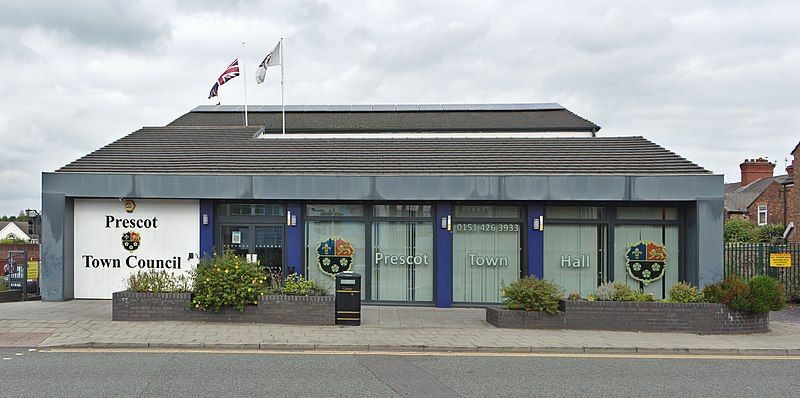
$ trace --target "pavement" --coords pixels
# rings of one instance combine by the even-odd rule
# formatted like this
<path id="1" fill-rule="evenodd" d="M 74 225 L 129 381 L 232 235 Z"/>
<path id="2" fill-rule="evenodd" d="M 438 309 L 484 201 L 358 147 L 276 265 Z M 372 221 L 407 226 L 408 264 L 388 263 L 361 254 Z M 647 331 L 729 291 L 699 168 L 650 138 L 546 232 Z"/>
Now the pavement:
<path id="1" fill-rule="evenodd" d="M 750 335 L 703 335 L 679 333 L 649 333 L 598 331 L 500 329 L 485 322 L 483 308 L 460 308 L 446 309 L 426 307 L 366 306 L 362 308 L 362 327 L 186 322 L 133 322 L 111 321 L 111 300 L 75 300 L 65 302 L 47 302 L 35 301 L 0 304 L 0 347 L 57 348 L 112 348 L 237 349 L 288 351 L 322 350 L 428 352 L 502 352 L 614 354 L 648 354 L 800 356 L 800 311 L 793 307 L 771 316 L 770 333 Z"/>

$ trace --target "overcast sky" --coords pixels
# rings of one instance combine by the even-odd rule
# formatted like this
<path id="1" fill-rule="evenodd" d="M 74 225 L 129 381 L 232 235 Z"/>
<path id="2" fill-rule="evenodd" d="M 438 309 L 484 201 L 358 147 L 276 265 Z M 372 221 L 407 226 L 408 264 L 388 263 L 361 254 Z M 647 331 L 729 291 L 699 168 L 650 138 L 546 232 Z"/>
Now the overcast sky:
<path id="1" fill-rule="evenodd" d="M 600 135 L 641 135 L 735 182 L 739 179 L 738 165 L 744 158 L 764 156 L 777 163 L 776 173 L 782 173 L 788 153 L 800 139 L 800 2 L 712 1 L 446 1 L 271 1 L 263 2 L 179 1 L 125 2 L 89 1 L 49 2 L 4 0 L 0 17 L 0 92 L 4 97 L 0 113 L 0 214 L 16 214 L 20 209 L 40 207 L 41 172 L 54 170 L 141 127 L 165 124 L 198 105 L 218 102 L 205 99 L 214 80 L 234 58 L 244 59 L 249 104 L 280 104 L 279 68 L 270 68 L 266 83 L 256 86 L 253 74 L 259 61 L 285 36 L 286 100 L 289 104 L 556 102 L 602 126 Z M 219 100 L 224 104 L 243 103 L 241 76 L 221 87 Z"/>

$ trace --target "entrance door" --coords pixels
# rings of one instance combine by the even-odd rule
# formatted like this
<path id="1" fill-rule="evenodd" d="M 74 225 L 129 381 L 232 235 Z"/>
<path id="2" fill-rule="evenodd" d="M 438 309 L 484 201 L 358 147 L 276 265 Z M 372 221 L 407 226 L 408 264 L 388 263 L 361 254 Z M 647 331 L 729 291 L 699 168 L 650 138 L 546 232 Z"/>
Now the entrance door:
<path id="1" fill-rule="evenodd" d="M 281 272 L 283 268 L 283 226 L 267 226 L 254 226 L 254 244 L 252 254 L 255 254 L 256 260 L 262 266 L 269 269 L 273 272 Z"/>
<path id="2" fill-rule="evenodd" d="M 220 240 L 223 251 L 230 250 L 242 257 L 255 262 L 265 268 L 269 268 L 274 272 L 283 272 L 283 240 L 284 230 L 282 225 L 220 225 Z"/>

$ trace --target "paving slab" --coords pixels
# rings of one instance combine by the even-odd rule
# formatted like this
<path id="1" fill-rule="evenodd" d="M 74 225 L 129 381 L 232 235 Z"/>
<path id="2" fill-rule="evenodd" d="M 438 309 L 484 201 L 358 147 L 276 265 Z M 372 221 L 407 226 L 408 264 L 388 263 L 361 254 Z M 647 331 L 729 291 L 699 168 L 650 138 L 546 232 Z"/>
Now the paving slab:
<path id="1" fill-rule="evenodd" d="M 111 322 L 110 300 L 76 300 L 62 303 L 30 302 L 0 304 L 0 347 L 137 348 L 303 350 L 448 352 L 508 352 L 612 354 L 715 355 L 766 355 L 773 356 L 800 355 L 800 324 L 793 319 L 779 318 L 771 322 L 769 333 L 754 335 L 703 335 L 676 333 L 647 333 L 571 330 L 530 330 L 497 328 L 484 321 L 484 310 L 473 308 L 446 309 L 419 307 L 363 306 L 363 326 L 358 327 L 184 322 Z"/>

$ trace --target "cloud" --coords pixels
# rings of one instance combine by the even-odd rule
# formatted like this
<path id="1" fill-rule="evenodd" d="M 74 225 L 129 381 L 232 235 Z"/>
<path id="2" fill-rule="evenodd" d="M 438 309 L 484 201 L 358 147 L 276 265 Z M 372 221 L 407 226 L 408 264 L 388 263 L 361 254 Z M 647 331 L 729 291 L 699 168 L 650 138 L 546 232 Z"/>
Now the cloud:
<path id="1" fill-rule="evenodd" d="M 5 4 L 0 19 L 0 70 L 13 71 L 13 77 L 0 80 L 5 105 L 0 110 L 0 156 L 5 162 L 0 172 L 0 214 L 15 214 L 21 209 L 39 206 L 41 170 L 51 171 L 143 126 L 164 125 L 205 100 L 212 82 L 233 58 L 240 58 L 248 74 L 221 87 L 219 100 L 226 104 L 242 103 L 245 82 L 250 103 L 280 103 L 279 69 L 270 69 L 265 83 L 257 86 L 252 75 L 259 60 L 285 36 L 286 103 L 558 102 L 602 126 L 601 135 L 642 135 L 733 181 L 738 180 L 738 164 L 742 159 L 767 155 L 782 171 L 784 159 L 797 142 L 800 128 L 800 51 L 798 47 L 800 2 L 682 1 L 663 3 L 628 1 L 541 2 L 502 0 L 473 2 L 424 0 L 343 2 L 317 0 L 295 1 L 226 2 L 181 0 L 128 2 L 55 2 L 33 1 Z"/>
<path id="2" fill-rule="evenodd" d="M 144 49 L 169 39 L 171 25 L 167 16 L 160 12 L 159 2 L 153 1 L 143 3 L 129 2 L 116 2 L 96 0 L 86 0 L 55 2 L 43 0 L 28 0 L 23 2 L 11 2 L 4 4 L 3 11 L 0 15 L 0 25 L 16 30 L 33 28 L 68 36 L 77 43 L 88 46 L 99 46 L 108 49 L 119 49 L 123 48 Z"/>

